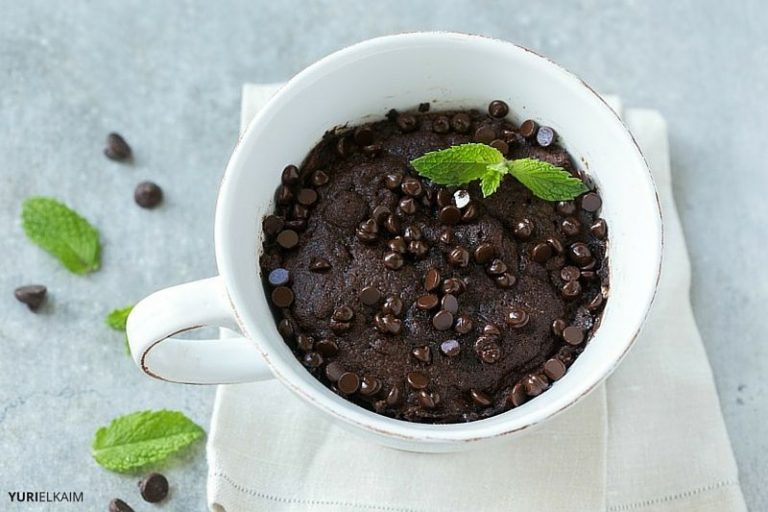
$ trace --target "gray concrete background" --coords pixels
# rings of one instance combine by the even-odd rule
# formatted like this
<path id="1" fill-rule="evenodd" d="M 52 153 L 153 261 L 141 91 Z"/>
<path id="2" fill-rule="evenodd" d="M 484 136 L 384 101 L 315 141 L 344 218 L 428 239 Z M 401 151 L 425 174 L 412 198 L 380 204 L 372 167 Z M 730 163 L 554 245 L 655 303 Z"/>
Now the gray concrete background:
<path id="1" fill-rule="evenodd" d="M 0 288 L 0 509 L 7 510 L 7 490 L 84 490 L 87 507 L 54 506 L 56 510 L 105 510 L 109 498 L 119 495 L 143 511 L 133 478 L 102 471 L 89 457 L 89 442 L 95 429 L 117 415 L 139 409 L 167 407 L 181 410 L 207 426 L 214 389 L 156 383 L 141 376 L 124 353 L 120 335 L 105 328 L 102 318 L 110 309 L 131 303 L 157 288 L 214 274 L 212 223 L 217 184 L 237 135 L 240 87 L 246 81 L 282 81 L 325 54 L 370 36 L 423 29 L 444 29 L 486 34 L 520 42 L 555 59 L 603 92 L 622 94 L 627 105 L 659 109 L 669 121 L 676 195 L 692 257 L 694 310 L 714 369 L 723 410 L 741 472 L 744 493 L 752 511 L 768 510 L 768 494 L 763 485 L 768 466 L 767 352 L 764 323 L 768 289 L 764 258 L 768 228 L 768 176 L 764 154 L 768 133 L 766 8 L 760 2 L 668 1 L 467 2 L 232 1 L 228 2 L 57 2 L 0 0 L 0 244 L 3 254 Z M 21 200 L 32 194 L 57 195 L 100 228 L 104 244 L 103 270 L 86 277 L 73 276 L 25 240 L 17 222 Z M 166 468 L 174 489 L 163 510 L 204 510 L 205 454 L 201 445 Z M 30 314 L 12 298 L 13 288 L 32 281 L 48 284 L 51 299 L 40 314 Z M 101 155 L 103 136 L 112 129 L 123 133 L 136 151 L 133 165 L 112 163 Z M 142 179 L 153 179 L 165 189 L 167 200 L 159 210 L 145 211 L 132 204 L 132 187 Z M 646 382 L 650 399 L 665 393 Z"/>

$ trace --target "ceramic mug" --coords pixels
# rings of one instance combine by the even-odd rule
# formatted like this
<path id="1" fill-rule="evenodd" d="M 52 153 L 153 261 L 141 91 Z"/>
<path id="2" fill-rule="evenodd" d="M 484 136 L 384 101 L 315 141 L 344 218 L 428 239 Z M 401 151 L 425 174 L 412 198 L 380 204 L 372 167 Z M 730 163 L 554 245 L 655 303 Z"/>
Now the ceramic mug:
<path id="1" fill-rule="evenodd" d="M 148 375 L 170 381 L 193 383 L 234 383 L 276 378 L 296 395 L 337 422 L 384 445 L 418 451 L 449 451 L 522 432 L 556 415 L 585 396 L 614 370 L 635 341 L 655 294 L 662 252 L 661 215 L 652 177 L 632 136 L 609 106 L 581 80 L 545 58 L 511 43 L 470 35 L 450 33 L 413 33 L 376 38 L 348 47 L 316 62 L 292 78 L 260 109 L 243 134 L 230 159 L 219 192 L 215 221 L 215 247 L 219 276 L 160 290 L 137 304 L 128 320 L 127 330 L 134 361 Z M 468 423 L 441 425 L 419 424 L 386 417 L 360 407 L 330 391 L 302 366 L 278 333 L 262 285 L 258 260 L 263 238 L 261 218 L 272 211 L 274 192 L 285 164 L 301 162 L 328 128 L 378 119 L 391 108 L 410 109 L 424 101 L 431 101 L 434 109 L 483 108 L 494 98 L 507 102 L 515 123 L 529 117 L 554 128 L 579 167 L 588 173 L 599 187 L 603 200 L 602 214 L 609 227 L 610 298 L 604 310 L 601 326 L 565 376 L 539 397 L 494 417 Z M 176 333 L 202 326 L 219 326 L 238 330 L 243 336 L 203 341 L 177 339 Z"/>

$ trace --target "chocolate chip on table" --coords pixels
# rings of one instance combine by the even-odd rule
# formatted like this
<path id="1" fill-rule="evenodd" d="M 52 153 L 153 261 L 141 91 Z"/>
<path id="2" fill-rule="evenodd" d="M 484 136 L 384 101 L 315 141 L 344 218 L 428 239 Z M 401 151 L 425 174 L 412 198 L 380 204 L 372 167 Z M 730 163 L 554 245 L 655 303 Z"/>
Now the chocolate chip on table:
<path id="1" fill-rule="evenodd" d="M 269 215 L 264 218 L 263 225 L 263 229 L 266 235 L 271 236 L 275 236 L 283 229 L 284 225 L 284 221 L 282 218 L 275 215 Z"/>
<path id="2" fill-rule="evenodd" d="M 459 208 L 453 205 L 449 205 L 444 207 L 439 211 L 438 218 L 441 223 L 445 225 L 455 225 L 460 221 L 462 217 L 462 213 Z"/>
<path id="3" fill-rule="evenodd" d="M 311 181 L 312 185 L 316 187 L 320 187 L 326 185 L 330 180 L 328 174 L 321 170 L 318 170 L 313 172 L 311 176 Z"/>
<path id="4" fill-rule="evenodd" d="M 432 355 L 431 350 L 429 346 L 423 346 L 412 349 L 411 354 L 418 360 L 425 363 L 431 363 L 432 359 Z"/>
<path id="5" fill-rule="evenodd" d="M 447 311 L 441 310 L 433 316 L 432 321 L 434 328 L 440 331 L 444 331 L 450 329 L 453 324 L 453 314 Z"/>
<path id="6" fill-rule="evenodd" d="M 454 329 L 456 333 L 461 334 L 467 334 L 472 331 L 473 327 L 473 321 L 468 315 L 464 314 L 457 317 L 455 321 Z"/>
<path id="7" fill-rule="evenodd" d="M 382 312 L 387 315 L 399 316 L 402 312 L 403 308 L 403 302 L 400 297 L 396 296 L 388 296 L 385 301 L 382 307 Z"/>
<path id="8" fill-rule="evenodd" d="M 169 489 L 169 485 L 165 476 L 159 473 L 151 473 L 143 479 L 138 484 L 142 498 L 146 501 L 152 503 L 158 503 L 167 497 Z"/>
<path id="9" fill-rule="evenodd" d="M 317 200 L 318 196 L 317 192 L 313 189 L 307 188 L 302 188 L 297 194 L 296 199 L 299 204 L 306 206 L 310 206 L 314 204 Z"/>
<path id="10" fill-rule="evenodd" d="M 290 274 L 288 270 L 283 268 L 276 268 L 269 273 L 268 278 L 268 282 L 273 286 L 281 286 L 287 284 L 290 280 Z"/>
<path id="11" fill-rule="evenodd" d="M 298 184 L 300 180 L 300 175 L 298 167 L 294 165 L 287 165 L 283 170 L 281 176 L 281 180 L 282 184 L 290 186 Z"/>
<path id="12" fill-rule="evenodd" d="M 555 131 L 551 127 L 547 126 L 541 126 L 538 130 L 536 134 L 536 140 L 540 147 L 547 147 L 553 144 L 555 140 L 556 136 Z"/>
<path id="13" fill-rule="evenodd" d="M 399 209 L 404 213 L 410 215 L 415 213 L 417 209 L 417 205 L 413 197 L 407 197 L 402 199 L 401 199 L 398 205 Z"/>
<path id="14" fill-rule="evenodd" d="M 109 502 L 109 512 L 134 512 L 134 509 L 122 500 L 117 498 L 114 499 Z"/>
<path id="15" fill-rule="evenodd" d="M 536 134 L 538 127 L 537 123 L 533 120 L 529 119 L 524 121 L 520 126 L 519 132 L 523 137 L 528 138 L 532 138 Z"/>
<path id="16" fill-rule="evenodd" d="M 408 196 L 415 197 L 421 196 L 424 191 L 421 181 L 419 179 L 411 177 L 406 177 L 401 184 L 401 188 L 402 192 Z"/>
<path id="17" fill-rule="evenodd" d="M 607 233 L 607 224 L 605 220 L 601 218 L 597 218 L 590 227 L 590 233 L 595 237 L 602 240 L 606 237 Z"/>
<path id="18" fill-rule="evenodd" d="M 443 281 L 442 288 L 443 293 L 450 294 L 458 296 L 465 291 L 465 285 L 462 279 L 456 277 L 452 277 L 447 279 Z"/>
<path id="19" fill-rule="evenodd" d="M 397 126 L 402 132 L 407 133 L 414 131 L 418 128 L 418 120 L 415 115 L 408 113 L 403 113 L 397 116 L 396 122 Z"/>
<path id="20" fill-rule="evenodd" d="M 550 245 L 545 242 L 541 242 L 534 246 L 531 252 L 531 256 L 534 261 L 541 264 L 545 263 L 553 255 L 553 251 Z"/>
<path id="21" fill-rule="evenodd" d="M 409 372 L 406 378 L 408 384 L 412 389 L 417 390 L 421 390 L 426 388 L 429 384 L 430 379 L 427 375 L 422 372 L 418 371 Z"/>
<path id="22" fill-rule="evenodd" d="M 505 320 L 507 324 L 512 328 L 517 329 L 521 328 L 527 325 L 530 319 L 530 315 L 523 309 L 519 307 L 512 307 L 507 313 Z"/>
<path id="23" fill-rule="evenodd" d="M 588 192 L 581 197 L 581 208 L 588 212 L 595 212 L 600 209 L 602 205 L 602 201 L 599 195 L 595 192 Z"/>
<path id="24" fill-rule="evenodd" d="M 489 262 L 495 257 L 496 251 L 493 245 L 489 243 L 481 243 L 475 248 L 474 253 L 473 252 L 475 261 L 479 264 L 484 264 Z"/>
<path id="25" fill-rule="evenodd" d="M 487 126 L 482 126 L 476 130 L 473 136 L 473 141 L 484 144 L 488 144 L 496 139 L 496 132 L 494 128 L 486 125 Z"/>
<path id="26" fill-rule="evenodd" d="M 359 297 L 361 302 L 366 305 L 372 306 L 378 303 L 381 298 L 382 294 L 376 287 L 372 286 L 367 286 L 361 290 Z"/>
<path id="27" fill-rule="evenodd" d="M 534 229 L 534 224 L 532 220 L 527 218 L 523 218 L 514 225 L 513 232 L 514 236 L 521 241 L 525 241 L 529 240 L 533 233 Z"/>
<path id="28" fill-rule="evenodd" d="M 450 121 L 447 116 L 438 116 L 433 120 L 432 125 L 432 130 L 436 133 L 441 134 L 448 133 L 450 130 L 451 124 L 450 126 Z"/>
<path id="29" fill-rule="evenodd" d="M 401 185 L 403 177 L 403 173 L 390 173 L 385 176 L 384 181 L 385 185 L 388 189 L 393 190 L 397 189 Z"/>
<path id="30" fill-rule="evenodd" d="M 457 246 L 451 250 L 448 256 L 448 260 L 451 265 L 455 267 L 468 267 L 470 257 L 469 252 L 467 249 L 461 246 Z"/>
<path id="31" fill-rule="evenodd" d="M 574 299 L 580 295 L 582 290 L 581 285 L 578 280 L 566 282 L 561 289 L 562 296 L 566 299 Z"/>
<path id="32" fill-rule="evenodd" d="M 355 393 L 359 388 L 360 384 L 360 380 L 358 376 L 354 373 L 350 372 L 344 372 L 339 378 L 336 383 L 336 387 L 341 393 L 349 395 Z"/>
<path id="33" fill-rule="evenodd" d="M 26 305 L 30 311 L 37 311 L 44 301 L 47 293 L 47 288 L 42 285 L 27 285 L 19 287 L 14 290 L 14 297 L 20 302 Z"/>
<path id="34" fill-rule="evenodd" d="M 353 139 L 355 143 L 359 146 L 367 146 L 373 144 L 374 140 L 374 132 L 370 127 L 366 126 L 362 126 L 357 128 L 354 132 Z"/>
<path id="35" fill-rule="evenodd" d="M 474 403 L 480 406 L 486 407 L 491 405 L 492 403 L 491 399 L 489 398 L 487 394 L 479 390 L 474 389 L 470 389 L 470 396 Z"/>
<path id="36" fill-rule="evenodd" d="M 404 263 L 404 259 L 402 255 L 396 252 L 386 252 L 383 259 L 385 267 L 391 270 L 398 270 L 403 267 Z"/>
<path id="37" fill-rule="evenodd" d="M 325 374 L 329 381 L 333 382 L 337 382 L 339 379 L 346 371 L 341 364 L 334 360 L 325 367 Z"/>
<path id="38" fill-rule="evenodd" d="M 593 259 L 591 252 L 589 248 L 585 243 L 581 242 L 577 242 L 569 245 L 568 255 L 571 260 L 575 263 L 580 266 L 588 265 Z"/>
<path id="39" fill-rule="evenodd" d="M 145 180 L 137 185 L 134 192 L 134 199 L 137 204 L 143 208 L 153 208 L 157 206 L 162 202 L 163 196 L 162 189 L 156 184 Z"/>
<path id="40" fill-rule="evenodd" d="M 581 344 L 584 340 L 584 334 L 583 330 L 579 327 L 571 325 L 563 329 L 562 334 L 564 341 L 571 345 L 577 345 Z"/>
<path id="41" fill-rule="evenodd" d="M 106 139 L 106 145 L 104 149 L 104 155 L 113 160 L 120 161 L 125 160 L 131 157 L 132 152 L 130 147 L 123 137 L 119 133 L 109 133 Z"/>
<path id="42" fill-rule="evenodd" d="M 553 334 L 557 337 L 562 337 L 564 329 L 567 327 L 567 323 L 562 319 L 559 318 L 552 321 L 551 330 Z"/>
<path id="43" fill-rule="evenodd" d="M 558 214 L 565 217 L 571 216 L 575 214 L 576 210 L 576 204 L 572 201 L 558 201 L 555 207 Z"/>
<path id="44" fill-rule="evenodd" d="M 439 299 L 437 295 L 431 293 L 420 296 L 416 300 L 416 308 L 423 310 L 430 310 L 436 308 L 439 304 Z"/>
<path id="45" fill-rule="evenodd" d="M 457 340 L 453 339 L 449 339 L 444 341 L 440 345 L 440 350 L 445 356 L 450 357 L 454 357 L 458 356 L 461 350 L 460 344 Z"/>
<path id="46" fill-rule="evenodd" d="M 362 395 L 367 396 L 371 396 L 375 395 L 380 392 L 383 386 L 380 380 L 370 376 L 364 376 L 360 383 L 360 387 L 359 391 Z"/>
<path id="47" fill-rule="evenodd" d="M 490 146 L 498 150 L 502 155 L 506 156 L 509 151 L 509 147 L 508 143 L 503 140 L 499 139 L 495 139 L 489 143 Z"/>
<path id="48" fill-rule="evenodd" d="M 309 265 L 309 269 L 314 272 L 322 272 L 330 269 L 331 265 L 329 261 L 325 258 L 321 257 L 312 257 Z"/>
<path id="49" fill-rule="evenodd" d="M 291 249 L 297 246 L 299 242 L 299 237 L 297 232 L 291 229 L 287 229 L 280 232 L 277 236 L 276 240 L 279 246 L 287 250 Z"/>
<path id="50" fill-rule="evenodd" d="M 483 363 L 490 364 L 496 363 L 501 357 L 501 349 L 498 343 L 492 338 L 482 336 L 477 339 L 475 346 L 475 350 L 478 357 Z"/>
<path id="51" fill-rule="evenodd" d="M 334 340 L 326 339 L 322 339 L 315 344 L 314 348 L 319 354 L 325 358 L 334 356 L 338 353 L 339 349 L 338 344 Z"/>
<path id="52" fill-rule="evenodd" d="M 441 276 L 439 270 L 433 267 L 428 270 L 425 275 L 424 284 L 425 289 L 429 292 L 436 290 L 440 284 Z"/>
<path id="53" fill-rule="evenodd" d="M 513 387 L 508 398 L 509 402 L 511 402 L 513 406 L 517 407 L 523 404 L 528 400 L 528 396 L 525 390 L 525 386 L 520 382 L 517 382 Z"/>
<path id="54" fill-rule="evenodd" d="M 509 111 L 509 107 L 504 101 L 498 100 L 494 100 L 489 104 L 488 108 L 488 112 L 491 117 L 498 118 L 503 118 L 508 115 Z"/>
<path id="55" fill-rule="evenodd" d="M 530 374 L 524 378 L 522 382 L 525 388 L 527 394 L 532 397 L 540 395 L 548 386 L 548 382 L 545 377 L 541 376 L 537 374 Z"/>
<path id="56" fill-rule="evenodd" d="M 272 291 L 271 296 L 272 301 L 274 305 L 280 308 L 287 308 L 293 303 L 294 299 L 294 295 L 293 291 L 289 288 L 285 286 L 279 286 Z"/>
<path id="57" fill-rule="evenodd" d="M 301 334 L 296 335 L 296 343 L 298 348 L 304 352 L 309 352 L 313 350 L 315 345 L 314 342 L 314 338 L 305 334 L 301 333 Z"/>
<path id="58" fill-rule="evenodd" d="M 564 363 L 558 359 L 553 358 L 546 361 L 543 366 L 543 370 L 547 377 L 554 381 L 558 380 L 564 376 L 566 372 L 566 367 Z"/>
<path id="59" fill-rule="evenodd" d="M 454 114 L 451 119 L 451 126 L 455 132 L 462 134 L 469 132 L 472 124 L 470 116 L 466 113 L 460 112 L 461 113 Z"/>
<path id="60" fill-rule="evenodd" d="M 459 306 L 458 301 L 455 296 L 451 294 L 447 294 L 442 298 L 441 303 L 441 308 L 446 311 L 454 315 L 458 312 L 458 308 Z"/>

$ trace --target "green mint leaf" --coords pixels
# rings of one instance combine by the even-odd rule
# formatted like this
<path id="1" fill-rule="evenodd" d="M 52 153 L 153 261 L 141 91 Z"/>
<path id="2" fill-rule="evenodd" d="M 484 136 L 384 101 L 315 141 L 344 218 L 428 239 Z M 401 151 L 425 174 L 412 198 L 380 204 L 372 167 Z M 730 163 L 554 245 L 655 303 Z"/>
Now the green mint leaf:
<path id="1" fill-rule="evenodd" d="M 136 412 L 116 418 L 108 426 L 99 428 L 95 433 L 92 443 L 92 455 L 98 464 L 107 469 L 118 472 L 126 472 L 139 469 L 165 460 L 168 456 L 202 438 L 204 434 L 204 430 L 180 412 L 165 410 Z"/>
<path id="2" fill-rule="evenodd" d="M 507 162 L 507 170 L 537 197 L 549 201 L 560 201 L 573 199 L 588 190 L 583 182 L 566 171 L 549 163 L 532 159 L 520 159 Z"/>
<path id="3" fill-rule="evenodd" d="M 500 185 L 502 180 L 506 173 L 505 170 L 500 169 L 495 166 L 488 166 L 487 171 L 481 179 L 481 190 L 484 197 L 488 197 L 496 191 Z M 500 164 L 502 168 L 505 164 Z"/>
<path id="4" fill-rule="evenodd" d="M 111 328 L 115 330 L 122 331 L 126 331 L 126 324 L 128 316 L 133 309 L 133 305 L 130 305 L 123 308 L 115 309 L 108 314 L 105 319 L 107 325 Z"/>
<path id="5" fill-rule="evenodd" d="M 476 143 L 469 143 L 450 147 L 444 150 L 429 152 L 410 162 L 419 175 L 425 177 L 438 184 L 452 186 L 464 184 L 477 179 L 481 179 L 486 173 L 489 165 L 503 163 L 504 158 L 501 152 L 488 145 Z"/>
<path id="6" fill-rule="evenodd" d="M 37 245 L 58 259 L 70 271 L 77 274 L 84 274 L 98 269 L 100 265 L 100 245 L 98 231 L 86 220 L 74 211 L 55 199 L 44 197 L 31 197 L 24 201 L 21 215 L 23 228 L 28 238 Z"/>

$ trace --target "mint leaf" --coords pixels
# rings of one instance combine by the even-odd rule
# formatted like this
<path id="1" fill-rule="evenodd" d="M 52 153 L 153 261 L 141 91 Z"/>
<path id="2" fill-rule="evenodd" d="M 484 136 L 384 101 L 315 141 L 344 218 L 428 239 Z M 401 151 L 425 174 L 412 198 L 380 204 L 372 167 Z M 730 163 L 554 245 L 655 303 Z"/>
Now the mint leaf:
<path id="1" fill-rule="evenodd" d="M 115 330 L 122 331 L 126 331 L 126 324 L 128 316 L 133 309 L 133 305 L 130 305 L 123 308 L 115 309 L 108 314 L 105 319 L 107 325 L 111 328 Z"/>
<path id="2" fill-rule="evenodd" d="M 116 418 L 108 426 L 99 428 L 95 433 L 92 443 L 92 455 L 98 464 L 107 469 L 118 472 L 129 472 L 165 460 L 168 456 L 202 438 L 204 434 L 204 430 L 180 412 L 165 410 L 136 412 Z"/>
<path id="3" fill-rule="evenodd" d="M 507 162 L 508 172 L 530 190 L 535 196 L 548 201 L 560 201 L 573 199 L 588 190 L 582 181 L 561 168 L 546 162 L 532 159 L 520 159 Z"/>
<path id="4" fill-rule="evenodd" d="M 481 179 L 481 190 L 484 197 L 488 197 L 496 191 L 500 185 L 502 180 L 505 175 L 505 169 L 500 169 L 493 166 L 489 166 L 485 174 Z"/>
<path id="5" fill-rule="evenodd" d="M 55 199 L 44 197 L 31 197 L 24 201 L 21 215 L 23 228 L 28 238 L 37 245 L 58 259 L 70 271 L 77 274 L 84 274 L 98 269 L 100 265 L 100 245 L 98 231 L 86 220 L 74 211 Z"/>
<path id="6" fill-rule="evenodd" d="M 438 184 L 451 186 L 464 184 L 483 177 L 486 173 L 488 165 L 497 164 L 504 162 L 504 157 L 501 152 L 485 144 L 472 143 L 449 147 L 444 150 L 429 152 L 410 162 L 414 169 L 421 175 Z"/>

